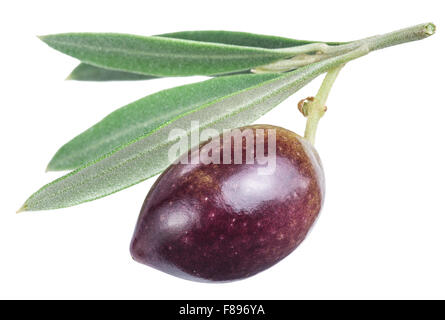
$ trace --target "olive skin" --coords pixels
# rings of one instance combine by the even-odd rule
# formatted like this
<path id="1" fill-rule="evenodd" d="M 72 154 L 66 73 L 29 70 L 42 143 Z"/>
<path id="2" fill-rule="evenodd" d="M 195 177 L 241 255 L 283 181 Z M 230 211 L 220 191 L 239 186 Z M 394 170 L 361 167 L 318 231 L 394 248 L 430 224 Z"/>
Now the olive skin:
<path id="1" fill-rule="evenodd" d="M 267 156 L 269 135 L 267 130 L 274 129 L 276 133 L 276 166 L 272 174 L 260 174 L 258 168 L 265 165 L 257 162 L 256 147 L 254 153 L 255 163 L 246 163 L 246 144 L 231 144 L 232 157 L 229 164 L 205 164 L 201 162 L 194 164 L 173 164 L 160 176 L 151 189 L 142 207 L 131 244 L 131 255 L 137 261 L 175 276 L 196 281 L 232 281 L 249 277 L 270 267 L 288 255 L 302 242 L 320 212 L 324 197 L 324 175 L 318 154 L 309 142 L 291 131 L 278 127 L 266 125 L 254 125 L 241 128 L 253 130 L 256 138 L 260 128 L 264 130 L 264 149 Z M 243 152 L 242 164 L 235 164 L 233 156 L 235 151 Z M 193 150 L 187 156 L 189 160 L 193 155 Z M 200 150 L 211 142 L 200 145 Z M 221 147 L 223 139 L 220 135 Z"/>

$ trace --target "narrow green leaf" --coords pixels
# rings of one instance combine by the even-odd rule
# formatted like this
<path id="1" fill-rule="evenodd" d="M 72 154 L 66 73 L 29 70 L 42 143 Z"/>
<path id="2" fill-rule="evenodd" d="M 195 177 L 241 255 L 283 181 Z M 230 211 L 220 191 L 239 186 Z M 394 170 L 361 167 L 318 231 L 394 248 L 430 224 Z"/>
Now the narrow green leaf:
<path id="1" fill-rule="evenodd" d="M 91 65 L 84 63 L 80 63 L 72 72 L 67 78 L 66 80 L 87 81 L 96 81 L 100 82 L 105 81 L 130 81 L 158 79 L 162 77 L 145 75 L 123 71 L 102 68 Z M 248 71 L 243 71 L 228 73 L 220 75 L 214 75 L 214 77 L 225 76 L 229 75 L 242 74 L 247 74 L 251 73 L 249 69 Z"/>
<path id="2" fill-rule="evenodd" d="M 153 76 L 145 75 L 116 70 L 107 69 L 91 65 L 84 63 L 80 63 L 72 72 L 68 77 L 67 80 L 90 81 L 127 81 L 144 80 L 155 79 L 159 77 Z"/>
<path id="3" fill-rule="evenodd" d="M 265 35 L 242 32 L 222 31 L 185 31 L 183 32 L 178 32 L 158 35 L 158 37 L 163 37 L 205 42 L 242 46 L 262 48 L 275 49 L 299 46 L 318 42 L 316 41 L 298 40 L 274 36 Z M 69 79 L 81 81 L 110 81 L 141 80 L 152 79 L 153 77 L 138 74 L 134 74 L 127 72 L 118 72 L 114 70 L 102 68 L 82 63 L 70 74 Z M 345 44 L 339 42 L 323 42 L 330 45 L 334 45 Z"/>
<path id="4" fill-rule="evenodd" d="M 326 42 L 320 41 L 298 40 L 289 38 L 274 36 L 243 32 L 225 31 L 186 31 L 163 34 L 158 36 L 173 38 L 198 41 L 205 42 L 209 42 L 232 45 L 253 47 L 273 49 L 293 47 L 319 42 L 334 45 L 345 44 L 341 42 Z"/>
<path id="5" fill-rule="evenodd" d="M 100 67 L 148 75 L 165 76 L 215 75 L 246 70 L 286 58 L 291 57 L 292 53 L 268 49 L 203 42 L 154 36 L 148 37 L 121 34 L 79 33 L 50 35 L 41 37 L 43 41 L 53 48 L 76 58 L 85 63 Z"/>
<path id="6" fill-rule="evenodd" d="M 251 123 L 316 77 L 330 69 L 367 53 L 368 47 L 363 47 L 349 53 L 306 66 L 278 77 L 220 98 L 200 106 L 194 110 L 183 114 L 166 124 L 98 159 L 89 163 L 43 187 L 29 198 L 21 210 L 40 210 L 53 209 L 71 206 L 103 197 L 138 183 L 160 172 L 169 165 L 168 149 L 178 141 L 168 139 L 172 129 L 184 129 L 190 134 L 192 121 L 199 121 L 200 129 L 213 128 L 220 132 L 224 129 L 239 127 Z M 260 75 L 249 75 L 254 78 Z M 241 76 L 230 76 L 237 79 Z M 212 83 L 210 80 L 204 83 Z"/>
<path id="7" fill-rule="evenodd" d="M 111 151 L 161 126 L 179 116 L 195 109 L 212 101 L 277 77 L 277 75 L 269 74 L 261 75 L 244 75 L 220 77 L 205 81 L 164 90 L 141 99 L 117 110 L 109 115 L 101 121 L 60 148 L 48 165 L 48 170 L 63 170 L 74 169 Z"/>

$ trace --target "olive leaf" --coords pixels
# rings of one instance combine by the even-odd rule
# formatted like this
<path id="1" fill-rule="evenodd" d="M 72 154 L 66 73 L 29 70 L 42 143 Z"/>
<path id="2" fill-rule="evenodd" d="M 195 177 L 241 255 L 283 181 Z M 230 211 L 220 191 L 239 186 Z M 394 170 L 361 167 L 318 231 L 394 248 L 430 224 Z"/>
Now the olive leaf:
<path id="1" fill-rule="evenodd" d="M 227 76 L 164 90 L 138 100 L 113 112 L 101 121 L 60 148 L 48 165 L 48 170 L 61 170 L 74 169 L 111 151 L 163 125 L 179 116 L 217 99 L 227 96 L 233 93 L 253 86 L 279 76 L 271 74 L 263 74 L 261 75 L 249 75 Z"/>
<path id="2" fill-rule="evenodd" d="M 192 130 L 191 125 L 192 121 L 199 121 L 199 129 L 212 128 L 220 131 L 246 125 L 254 121 L 305 85 L 316 77 L 332 68 L 365 54 L 369 51 L 365 45 L 349 53 L 306 66 L 299 69 L 235 92 L 198 106 L 193 110 L 184 113 L 161 126 L 100 158 L 95 160 L 41 188 L 27 200 L 21 210 L 41 210 L 61 208 L 75 205 L 100 198 L 131 186 L 149 178 L 159 173 L 169 165 L 168 151 L 177 141 L 168 137 L 172 129 L 181 129 L 190 134 Z M 234 82 L 241 77 L 260 77 L 264 75 L 250 75 L 240 76 L 229 76 Z M 208 90 L 214 90 L 212 80 L 203 82 L 205 88 L 208 83 Z"/>
<path id="3" fill-rule="evenodd" d="M 282 51 L 274 49 L 268 49 L 179 39 L 155 36 L 149 37 L 120 34 L 98 33 L 69 33 L 52 35 L 40 37 L 43 41 L 53 48 L 76 58 L 85 63 L 99 67 L 153 76 L 173 76 L 214 75 L 242 71 L 291 57 L 294 55 L 290 50 Z"/>
<path id="4" fill-rule="evenodd" d="M 204 42 L 253 47 L 260 48 L 275 49 L 293 47 L 314 43 L 325 43 L 329 45 L 339 45 L 345 43 L 337 42 L 327 42 L 299 40 L 281 37 L 241 32 L 223 31 L 183 31 L 158 35 L 158 37 L 163 37 Z M 152 79 L 156 77 L 102 68 L 84 63 L 82 63 L 73 70 L 67 79 L 82 81 L 113 81 L 118 80 L 122 81 L 131 80 L 143 80 Z"/>
<path id="5" fill-rule="evenodd" d="M 159 78 L 159 77 L 140 74 L 116 70 L 107 69 L 91 65 L 84 63 L 80 63 L 71 73 L 67 78 L 67 80 L 90 81 L 125 81 L 146 80 Z"/>
<path id="6" fill-rule="evenodd" d="M 162 34 L 157 36 L 204 42 L 208 42 L 232 45 L 253 47 L 262 48 L 274 49 L 294 47 L 314 43 L 325 43 L 331 45 L 335 45 L 344 44 L 341 42 L 330 42 L 318 41 L 300 40 L 282 37 L 258 34 L 244 32 L 224 31 L 211 31 L 186 31 Z"/>
<path id="7" fill-rule="evenodd" d="M 157 76 L 144 75 L 130 72 L 116 70 L 93 66 L 86 63 L 80 63 L 65 80 L 88 81 L 96 81 L 100 82 L 111 81 L 130 81 L 145 80 L 158 79 L 163 77 Z M 251 73 L 250 70 L 235 72 L 219 75 L 214 75 L 214 77 L 225 76 L 229 75 L 242 74 L 246 74 Z"/>

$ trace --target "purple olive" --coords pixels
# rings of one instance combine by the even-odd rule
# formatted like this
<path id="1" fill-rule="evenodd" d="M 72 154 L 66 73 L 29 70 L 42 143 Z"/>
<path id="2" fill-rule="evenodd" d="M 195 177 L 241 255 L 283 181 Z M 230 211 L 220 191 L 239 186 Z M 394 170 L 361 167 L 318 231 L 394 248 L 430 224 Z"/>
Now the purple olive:
<path id="1" fill-rule="evenodd" d="M 255 138 L 254 149 L 248 149 L 248 138 L 237 144 L 232 136 L 230 143 L 230 163 L 223 163 L 224 146 L 223 135 L 203 144 L 182 157 L 189 162 L 202 150 L 210 150 L 210 155 L 219 150 L 220 163 L 205 163 L 201 160 L 188 164 L 178 163 L 171 165 L 159 178 L 150 191 L 142 207 L 131 244 L 131 256 L 139 262 L 176 276 L 194 281 L 230 281 L 249 277 L 270 267 L 291 253 L 303 240 L 320 212 L 324 197 L 324 179 L 323 170 L 317 153 L 310 143 L 296 134 L 283 128 L 266 125 L 255 125 L 241 128 L 241 132 L 252 131 Z M 264 156 L 275 156 L 275 167 L 268 170 L 258 151 L 258 143 L 264 141 L 262 150 Z M 242 154 L 241 164 L 237 164 L 235 155 Z M 272 153 L 269 147 L 273 141 L 275 147 Z M 254 162 L 248 162 L 249 154 L 253 156 Z M 215 149 L 214 143 L 218 143 L 220 149 Z M 214 149 L 208 148 L 212 142 Z"/>

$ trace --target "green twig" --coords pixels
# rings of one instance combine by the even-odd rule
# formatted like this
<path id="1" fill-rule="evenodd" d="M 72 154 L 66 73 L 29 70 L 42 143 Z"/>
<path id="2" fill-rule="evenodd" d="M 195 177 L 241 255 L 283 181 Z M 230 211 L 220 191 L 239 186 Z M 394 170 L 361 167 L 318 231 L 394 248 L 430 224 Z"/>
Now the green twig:
<path id="1" fill-rule="evenodd" d="M 280 49 L 274 49 L 277 51 L 290 53 L 294 55 L 292 58 L 278 61 L 251 69 L 255 73 L 266 73 L 283 72 L 332 57 L 347 53 L 365 45 L 369 48 L 369 52 L 400 44 L 423 39 L 428 37 L 434 34 L 436 30 L 436 26 L 432 23 L 425 23 L 384 34 L 366 38 L 339 45 L 329 45 L 322 43 L 314 43 L 295 47 Z"/>

